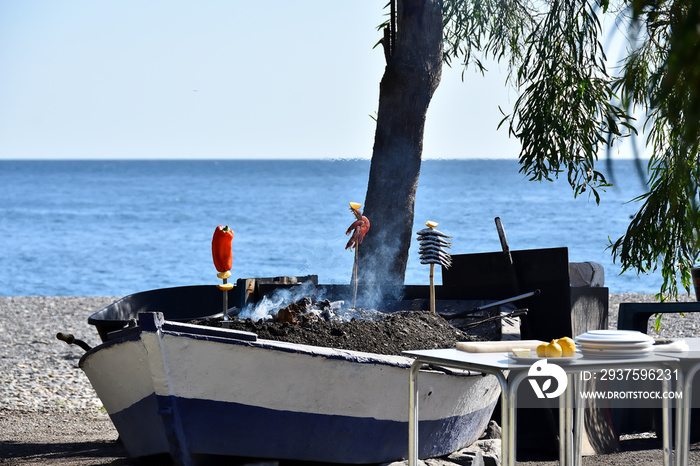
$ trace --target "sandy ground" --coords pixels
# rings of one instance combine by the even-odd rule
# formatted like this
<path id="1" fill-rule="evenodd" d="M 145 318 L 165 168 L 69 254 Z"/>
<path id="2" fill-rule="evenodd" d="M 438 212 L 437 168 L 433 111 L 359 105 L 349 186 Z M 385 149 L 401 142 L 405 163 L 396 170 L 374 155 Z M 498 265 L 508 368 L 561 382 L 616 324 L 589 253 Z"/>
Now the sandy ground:
<path id="1" fill-rule="evenodd" d="M 117 441 L 118 435 L 109 418 L 105 413 L 96 410 L 88 411 L 69 411 L 56 409 L 48 412 L 25 412 L 14 410 L 0 410 L 0 464 L 35 465 L 128 465 L 132 463 L 126 459 L 126 452 Z"/>
<path id="2" fill-rule="evenodd" d="M 66 330 L 95 338 L 84 317 L 105 304 L 112 302 L 113 298 L 68 298 L 34 297 L 14 298 L 0 297 L 0 332 L 3 336 L 0 350 L 0 464 L 23 465 L 136 465 L 129 459 L 108 416 L 99 407 L 99 403 L 80 370 L 76 366 L 81 350 L 55 342 L 55 330 Z M 662 465 L 662 454 L 660 440 L 653 438 L 627 440 L 621 443 L 622 452 L 613 454 L 584 457 L 583 466 L 645 464 Z M 662 330 L 657 336 L 672 337 L 697 336 L 700 332 L 700 313 L 695 313 L 684 318 L 669 317 L 664 319 Z M 615 327 L 617 305 L 620 301 L 649 300 L 651 296 L 611 295 L 610 329 Z M 689 465 L 700 464 L 700 444 L 694 444 L 691 448 Z M 518 461 L 523 466 L 554 466 L 558 461 L 532 461 Z M 33 328 L 26 329 L 26 315 L 35 315 Z M 287 466 L 291 463 L 266 462 L 271 466 Z M 249 461 L 228 464 L 254 464 Z"/>
<path id="3" fill-rule="evenodd" d="M 5 410 L 0 410 L 0 464 L 17 465 L 41 465 L 84 466 L 101 465 L 124 466 L 137 464 L 127 458 L 126 452 L 117 440 L 118 435 L 107 415 L 100 411 L 69 411 L 56 409 L 46 412 L 24 412 Z M 627 466 L 635 464 L 654 465 L 662 465 L 661 441 L 655 438 L 647 438 L 622 441 L 622 451 L 618 453 L 585 457 L 582 461 L 583 466 Z M 557 466 L 558 461 L 531 461 L 517 461 L 520 466 Z M 700 464 L 700 444 L 692 444 L 689 464 Z M 263 464 L 272 466 L 283 463 L 269 462 Z M 248 461 L 242 461 L 235 464 L 255 464 Z"/>

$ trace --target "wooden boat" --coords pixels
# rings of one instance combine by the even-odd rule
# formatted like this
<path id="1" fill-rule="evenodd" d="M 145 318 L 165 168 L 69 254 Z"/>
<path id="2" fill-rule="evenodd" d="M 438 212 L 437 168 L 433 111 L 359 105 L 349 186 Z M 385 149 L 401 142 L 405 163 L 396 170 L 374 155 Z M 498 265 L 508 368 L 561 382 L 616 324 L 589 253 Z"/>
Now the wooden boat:
<path id="1" fill-rule="evenodd" d="M 105 342 L 89 351 L 80 359 L 80 367 L 84 370 L 110 416 L 130 456 L 143 459 L 169 455 L 176 464 L 200 464 L 218 457 L 250 457 L 354 464 L 387 462 L 408 458 L 408 387 L 410 358 L 264 340 L 251 333 L 168 321 L 168 311 L 178 320 L 188 313 L 188 304 L 222 298 L 215 286 L 155 290 L 125 298 L 92 315 L 89 321 L 97 326 Z M 428 371 L 420 377 L 420 458 L 443 456 L 473 443 L 485 429 L 501 392 L 495 378 L 469 373 Z M 188 296 L 188 300 L 178 299 L 177 295 Z M 161 312 L 143 312 L 160 308 Z M 163 306 L 168 300 L 172 309 Z"/>

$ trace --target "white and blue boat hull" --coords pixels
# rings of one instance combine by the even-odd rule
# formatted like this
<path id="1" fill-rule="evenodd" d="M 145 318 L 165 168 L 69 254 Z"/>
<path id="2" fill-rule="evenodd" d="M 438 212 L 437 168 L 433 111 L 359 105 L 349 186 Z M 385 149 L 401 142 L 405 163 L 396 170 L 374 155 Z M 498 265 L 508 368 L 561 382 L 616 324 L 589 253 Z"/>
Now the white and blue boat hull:
<path id="1" fill-rule="evenodd" d="M 256 339 L 246 340 L 241 332 L 165 322 L 155 313 L 140 314 L 140 326 L 122 332 L 84 355 L 80 363 L 109 414 L 130 456 L 140 458 L 168 454 L 178 464 L 198 464 L 213 456 L 230 456 L 362 464 L 394 461 L 408 457 L 408 382 L 411 359 L 400 356 L 390 356 Z M 500 394 L 495 377 L 427 371 L 420 379 L 420 457 L 425 458 L 448 454 L 474 442 L 485 429 Z"/>

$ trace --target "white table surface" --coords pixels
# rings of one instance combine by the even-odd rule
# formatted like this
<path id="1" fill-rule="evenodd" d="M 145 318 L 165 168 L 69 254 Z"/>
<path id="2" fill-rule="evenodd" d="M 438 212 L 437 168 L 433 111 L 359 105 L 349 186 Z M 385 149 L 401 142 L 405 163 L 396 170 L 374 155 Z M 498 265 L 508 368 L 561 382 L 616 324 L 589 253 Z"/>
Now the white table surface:
<path id="1" fill-rule="evenodd" d="M 477 372 L 481 371 L 498 376 L 502 386 L 507 388 L 508 393 L 502 394 L 503 428 L 503 465 L 515 465 L 515 406 L 518 386 L 526 376 L 532 362 L 521 363 L 508 358 L 505 353 L 472 353 L 452 348 L 448 349 L 418 350 L 402 352 L 403 354 L 415 358 L 414 368 L 411 372 L 410 420 L 416 423 L 409 428 L 411 438 L 409 438 L 409 465 L 417 464 L 417 418 L 417 398 L 412 390 L 417 390 L 414 378 L 418 376 L 418 366 L 425 364 L 463 369 Z M 582 357 L 566 361 L 549 357 L 548 362 L 557 364 L 569 374 L 583 371 L 614 367 L 636 368 L 655 367 L 678 367 L 679 361 L 678 355 L 683 353 L 652 354 L 638 358 L 601 359 Z M 565 409 L 560 409 L 560 420 L 566 423 L 563 427 L 560 421 L 560 455 L 560 462 L 564 464 L 577 464 L 580 460 L 580 448 L 581 428 L 577 429 L 575 445 L 569 435 L 561 436 L 565 432 L 571 432 L 571 414 L 574 406 L 573 389 L 560 396 L 560 407 Z M 664 422 L 666 426 L 663 433 L 665 450 L 664 464 L 669 465 L 671 460 L 670 445 L 670 401 L 664 405 Z M 686 416 L 677 416 L 677 422 L 687 422 Z M 700 338 L 692 344 L 700 351 Z M 700 359 L 698 365 L 696 370 L 700 370 Z M 577 428 L 582 424 L 578 421 Z"/>

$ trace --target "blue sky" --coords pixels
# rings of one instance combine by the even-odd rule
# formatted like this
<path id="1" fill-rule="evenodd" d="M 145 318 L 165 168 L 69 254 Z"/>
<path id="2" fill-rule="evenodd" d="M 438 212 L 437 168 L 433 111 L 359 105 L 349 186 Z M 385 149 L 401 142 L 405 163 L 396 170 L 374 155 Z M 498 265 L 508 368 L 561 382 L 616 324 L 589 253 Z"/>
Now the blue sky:
<path id="1" fill-rule="evenodd" d="M 386 0 L 218 1 L 138 0 L 3 0 L 0 4 L 0 136 L 0 159 L 54 158 L 370 158 L 376 123 L 369 117 L 376 111 L 384 61 L 382 48 L 373 49 L 381 34 L 375 29 L 384 19 Z M 505 129 L 495 130 L 501 118 L 498 106 L 509 109 L 517 95 L 505 87 L 503 75 L 496 64 L 486 77 L 469 70 L 463 83 L 460 68 L 446 69 L 428 113 L 423 158 L 452 158 L 517 157 L 518 146 Z"/>

